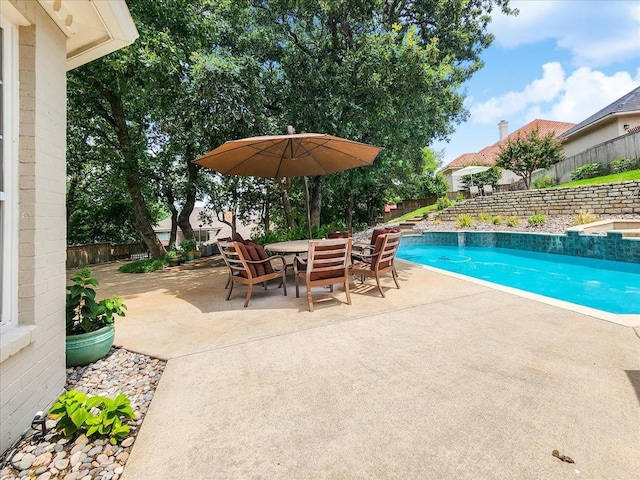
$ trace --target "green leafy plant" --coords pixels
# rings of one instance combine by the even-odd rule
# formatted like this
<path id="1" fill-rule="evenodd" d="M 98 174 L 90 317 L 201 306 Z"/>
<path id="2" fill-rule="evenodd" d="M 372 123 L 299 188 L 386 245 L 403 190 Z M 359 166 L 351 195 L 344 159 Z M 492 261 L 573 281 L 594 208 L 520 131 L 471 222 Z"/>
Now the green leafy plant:
<path id="1" fill-rule="evenodd" d="M 457 203 L 463 202 L 465 199 L 462 193 L 460 192 L 458 192 L 456 196 L 455 201 Z"/>
<path id="2" fill-rule="evenodd" d="M 577 215 L 574 218 L 572 224 L 575 225 L 581 225 L 591 223 L 597 221 L 598 217 L 594 214 L 586 211 L 579 211 Z"/>
<path id="3" fill-rule="evenodd" d="M 536 214 L 529 216 L 527 220 L 530 226 L 537 226 L 541 225 L 545 223 L 546 219 L 545 215 L 541 214 Z"/>
<path id="4" fill-rule="evenodd" d="M 444 195 L 443 197 L 438 198 L 436 205 L 437 210 L 443 210 L 454 205 L 454 202 Z"/>
<path id="5" fill-rule="evenodd" d="M 500 216 L 502 215 L 498 215 L 494 217 L 493 216 L 492 223 L 495 225 L 500 225 L 504 223 L 505 221 L 504 217 Z"/>
<path id="6" fill-rule="evenodd" d="M 196 249 L 196 240 L 194 239 L 186 239 L 181 242 L 181 245 L 182 249 L 186 252 L 194 252 Z"/>
<path id="7" fill-rule="evenodd" d="M 571 180 L 578 180 L 596 177 L 603 174 L 603 169 L 601 163 L 589 163 L 575 169 L 571 174 Z"/>
<path id="8" fill-rule="evenodd" d="M 113 399 L 107 397 L 97 396 L 89 397 L 83 393 L 71 389 L 60 396 L 49 412 L 53 418 L 58 418 L 57 429 L 62 431 L 68 437 L 78 432 L 85 433 L 87 437 L 98 436 L 109 436 L 111 444 L 115 444 L 128 436 L 131 428 L 127 425 L 123 424 L 121 418 L 135 419 L 135 415 L 131 407 L 129 398 L 124 394 L 120 394 Z"/>
<path id="9" fill-rule="evenodd" d="M 479 222 L 491 222 L 493 217 L 490 213 L 486 212 L 480 212 L 477 217 Z"/>
<path id="10" fill-rule="evenodd" d="M 118 271 L 125 273 L 148 273 L 154 271 L 163 269 L 165 265 L 165 261 L 160 259 L 143 259 L 135 261 L 123 265 L 118 268 Z"/>
<path id="11" fill-rule="evenodd" d="M 632 170 L 636 168 L 639 163 L 639 159 L 633 159 L 621 157 L 613 160 L 610 164 L 610 166 L 612 173 L 619 173 Z"/>
<path id="12" fill-rule="evenodd" d="M 460 214 L 456 219 L 456 224 L 458 228 L 462 228 L 469 227 L 473 224 L 473 218 L 471 215 L 467 214 Z"/>
<path id="13" fill-rule="evenodd" d="M 96 292 L 94 288 L 100 284 L 87 267 L 78 270 L 71 278 L 73 285 L 67 286 L 66 303 L 66 335 L 71 335 L 91 332 L 112 324 L 115 316 L 125 316 L 126 306 L 119 297 L 109 298 L 96 302 Z"/>
<path id="14" fill-rule="evenodd" d="M 536 178 L 537 179 L 533 180 L 533 185 L 535 189 L 545 189 L 550 187 L 554 185 L 554 181 L 553 178 L 548 175 L 544 175 L 544 176 Z"/>
<path id="15" fill-rule="evenodd" d="M 517 216 L 509 216 L 506 220 L 506 224 L 511 227 L 515 227 L 519 226 L 520 222 L 520 218 Z"/>

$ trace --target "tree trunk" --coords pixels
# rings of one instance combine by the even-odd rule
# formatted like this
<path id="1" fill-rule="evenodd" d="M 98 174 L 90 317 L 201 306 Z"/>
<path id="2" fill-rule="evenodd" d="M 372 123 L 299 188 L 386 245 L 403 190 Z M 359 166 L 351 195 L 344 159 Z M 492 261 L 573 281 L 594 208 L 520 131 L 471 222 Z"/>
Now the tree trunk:
<path id="1" fill-rule="evenodd" d="M 309 194 L 311 225 L 313 227 L 320 228 L 321 195 L 322 196 L 322 176 L 315 176 L 311 178 Z"/>
<path id="2" fill-rule="evenodd" d="M 168 186 L 165 192 L 167 199 L 167 205 L 171 213 L 171 226 L 169 242 L 169 249 L 175 249 L 177 233 L 177 226 L 178 212 L 175 206 L 175 198 L 172 189 Z"/>
<path id="3" fill-rule="evenodd" d="M 348 200 L 345 211 L 345 219 L 344 217 L 346 227 L 351 228 L 352 228 L 353 218 L 353 214 L 354 198 L 353 194 L 348 195 Z"/>
<path id="4" fill-rule="evenodd" d="M 197 191 L 196 190 L 196 183 L 199 167 L 188 159 L 194 158 L 192 144 L 188 143 L 185 149 L 185 157 L 187 160 L 188 182 L 186 192 L 185 203 L 178 217 L 178 224 L 182 232 L 185 239 L 194 239 L 194 232 L 190 222 L 190 217 L 193 211 L 195 204 Z"/>
<path id="5" fill-rule="evenodd" d="M 111 117 L 105 113 L 105 119 L 112 125 L 118 139 L 119 147 L 124 158 L 125 182 L 132 201 L 134 217 L 134 226 L 153 258 L 163 258 L 167 252 L 154 231 L 150 221 L 150 217 L 142 191 L 141 177 L 137 153 L 132 143 L 125 117 L 124 110 L 121 98 L 109 90 L 98 87 L 100 91 L 110 104 L 113 117 Z"/>

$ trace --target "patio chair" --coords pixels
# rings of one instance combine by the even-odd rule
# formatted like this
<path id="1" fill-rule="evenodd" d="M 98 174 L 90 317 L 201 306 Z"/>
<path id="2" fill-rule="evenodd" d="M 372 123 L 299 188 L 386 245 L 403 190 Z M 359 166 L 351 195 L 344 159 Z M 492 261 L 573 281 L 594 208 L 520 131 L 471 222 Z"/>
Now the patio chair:
<path id="1" fill-rule="evenodd" d="M 285 296 L 287 295 L 286 288 L 286 264 L 283 255 L 268 256 L 264 250 L 257 248 L 253 244 L 245 245 L 239 242 L 229 241 L 216 241 L 218 247 L 223 259 L 229 270 L 229 281 L 230 279 L 229 291 L 226 300 L 230 299 L 233 289 L 234 283 L 240 283 L 248 286 L 244 307 L 247 307 L 252 296 L 253 285 L 259 284 L 263 284 L 266 291 L 267 287 L 267 281 L 274 279 L 279 279 Z M 282 263 L 282 268 L 275 268 L 270 261 L 279 259 Z"/>
<path id="2" fill-rule="evenodd" d="M 352 250 L 352 262 L 362 261 L 362 255 L 365 254 L 370 255 L 375 248 L 376 242 L 378 237 L 383 234 L 388 233 L 396 233 L 400 232 L 400 229 L 393 227 L 380 227 L 373 230 L 369 243 L 362 242 L 354 243 Z"/>
<path id="3" fill-rule="evenodd" d="M 349 286 L 349 262 L 352 244 L 352 238 L 336 238 L 338 239 L 315 240 L 309 241 L 307 259 L 296 256 L 294 263 L 294 268 L 296 292 L 296 298 L 299 298 L 299 281 L 305 281 L 309 311 L 313 313 L 312 287 L 323 286 L 344 283 L 348 305 L 351 305 Z"/>
<path id="4" fill-rule="evenodd" d="M 473 185 L 469 187 L 470 197 L 473 198 L 476 196 L 477 196 L 480 194 L 479 187 L 474 185 Z"/>
<path id="5" fill-rule="evenodd" d="M 493 188 L 491 184 L 488 184 L 483 186 L 483 193 L 485 196 L 492 195 L 493 193 Z"/>
<path id="6" fill-rule="evenodd" d="M 397 280 L 397 273 L 394 264 L 394 260 L 399 247 L 402 234 L 398 232 L 396 233 L 385 233 L 378 236 L 376 242 L 373 252 L 370 254 L 363 254 L 360 261 L 358 261 L 350 267 L 350 272 L 355 276 L 360 276 L 362 284 L 365 277 L 371 277 L 375 278 L 378 289 L 383 298 L 385 296 L 380 283 L 380 276 L 389 273 L 391 273 L 396 286 L 399 290 L 400 287 Z"/>

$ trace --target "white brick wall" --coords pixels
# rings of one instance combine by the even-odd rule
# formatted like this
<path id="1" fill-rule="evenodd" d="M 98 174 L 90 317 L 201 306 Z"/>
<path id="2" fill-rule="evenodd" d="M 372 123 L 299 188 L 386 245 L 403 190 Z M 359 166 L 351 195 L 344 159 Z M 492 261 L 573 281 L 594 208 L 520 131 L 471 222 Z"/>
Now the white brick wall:
<path id="1" fill-rule="evenodd" d="M 66 90 L 66 38 L 36 2 L 21 0 L 13 3 L 33 25 L 20 28 L 20 87 L 19 242 L 19 325 L 16 331 L 3 335 L 0 392 L 0 452 L 5 451 L 29 426 L 36 411 L 46 410 L 63 390 L 65 379 L 65 328 L 64 313 L 66 236 L 65 199 L 66 166 L 65 157 Z M 18 335 L 20 341 L 5 347 L 8 338 Z"/>

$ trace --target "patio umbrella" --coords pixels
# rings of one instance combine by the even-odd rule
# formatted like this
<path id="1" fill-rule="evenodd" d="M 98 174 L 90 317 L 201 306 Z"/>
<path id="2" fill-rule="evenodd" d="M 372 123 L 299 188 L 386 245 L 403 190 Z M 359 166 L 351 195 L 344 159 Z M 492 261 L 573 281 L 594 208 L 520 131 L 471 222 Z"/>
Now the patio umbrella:
<path id="1" fill-rule="evenodd" d="M 309 233 L 311 239 L 309 200 L 306 177 L 327 174 L 363 166 L 371 165 L 382 148 L 330 135 L 315 133 L 294 133 L 293 128 L 289 126 L 287 135 L 265 136 L 253 137 L 228 141 L 193 162 L 224 174 L 270 178 L 293 177 L 305 176 L 305 195 Z"/>
<path id="2" fill-rule="evenodd" d="M 490 166 L 486 166 L 472 165 L 473 166 L 468 166 L 460 169 L 452 173 L 452 177 L 462 177 L 467 175 L 471 175 L 471 185 L 473 185 L 473 174 L 480 173 L 490 169 Z"/>

